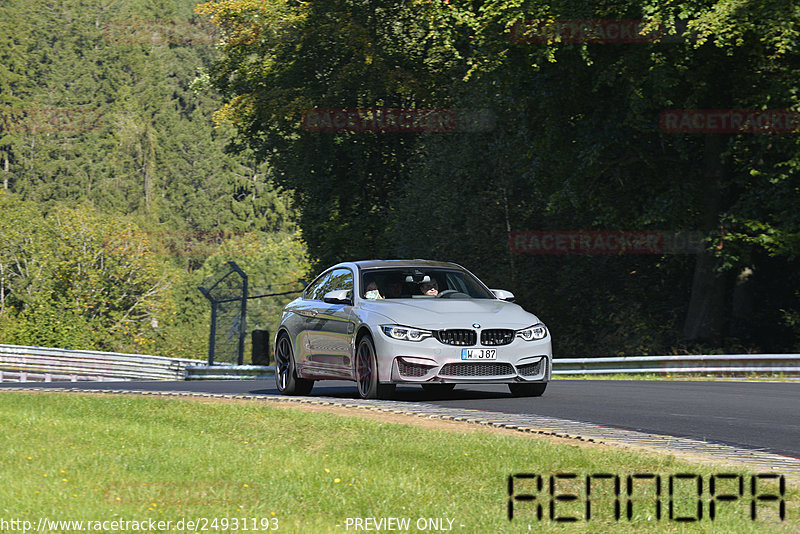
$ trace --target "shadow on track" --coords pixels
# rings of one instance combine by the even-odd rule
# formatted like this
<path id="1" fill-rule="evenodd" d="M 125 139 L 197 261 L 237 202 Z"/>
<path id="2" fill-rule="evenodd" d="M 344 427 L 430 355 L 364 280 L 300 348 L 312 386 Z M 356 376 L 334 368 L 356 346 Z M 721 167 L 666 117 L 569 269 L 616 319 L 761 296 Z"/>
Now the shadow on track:
<path id="1" fill-rule="evenodd" d="M 419 402 L 473 400 L 505 399 L 513 398 L 505 386 L 495 391 L 471 389 L 467 386 L 458 386 L 452 391 L 441 393 L 434 393 L 425 391 L 420 387 L 398 387 L 391 400 L 407 402 Z M 358 392 L 354 382 L 352 386 L 344 385 L 315 385 L 308 397 L 327 397 L 343 399 L 359 399 Z M 256 389 L 249 391 L 250 394 L 259 395 L 276 395 L 280 393 L 274 387 L 267 389 Z"/>

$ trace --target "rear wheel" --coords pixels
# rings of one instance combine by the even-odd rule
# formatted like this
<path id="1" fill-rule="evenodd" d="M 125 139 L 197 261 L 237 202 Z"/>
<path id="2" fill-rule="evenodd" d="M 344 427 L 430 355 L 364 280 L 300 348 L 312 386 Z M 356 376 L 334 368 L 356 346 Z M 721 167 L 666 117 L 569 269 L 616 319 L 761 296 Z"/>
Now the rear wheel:
<path id="1" fill-rule="evenodd" d="M 278 340 L 275 352 L 275 371 L 276 385 L 279 392 L 284 395 L 308 395 L 313 387 L 314 381 L 300 378 L 296 376 L 296 372 L 295 365 L 291 343 L 287 335 L 282 335 Z"/>
<path id="2" fill-rule="evenodd" d="M 365 336 L 359 341 L 356 352 L 356 378 L 360 397 L 364 399 L 386 399 L 391 398 L 395 390 L 395 384 L 380 384 L 378 380 L 378 374 L 377 357 L 372 339 L 368 336 Z"/>
<path id="3" fill-rule="evenodd" d="M 540 397 L 545 391 L 547 386 L 547 382 L 542 383 L 509 383 L 508 386 L 512 395 L 516 397 Z"/>

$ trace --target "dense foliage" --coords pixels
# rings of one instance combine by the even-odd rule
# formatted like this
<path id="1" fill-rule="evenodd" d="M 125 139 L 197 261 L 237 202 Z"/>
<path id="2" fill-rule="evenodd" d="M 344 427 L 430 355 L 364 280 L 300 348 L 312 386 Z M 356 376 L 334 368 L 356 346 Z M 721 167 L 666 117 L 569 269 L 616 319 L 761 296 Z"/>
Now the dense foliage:
<path id="1" fill-rule="evenodd" d="M 215 95 L 191 88 L 203 65 L 214 56 L 215 29 L 197 19 L 190 0 L 81 0 L 76 2 L 11 0 L 0 4 L 0 263 L 0 343 L 11 343 L 137 352 L 204 358 L 207 352 L 209 304 L 196 288 L 226 261 L 234 260 L 248 269 L 254 293 L 268 293 L 268 286 L 291 283 L 306 273 L 307 264 L 288 195 L 273 183 L 270 168 L 247 153 L 226 153 L 227 129 L 214 126 Z M 283 299 L 252 301 L 249 328 L 273 328 Z"/>
<path id="2" fill-rule="evenodd" d="M 577 2 L 422 0 L 404 2 L 347 0 L 295 1 L 213 0 L 198 8 L 221 28 L 221 54 L 205 78 L 224 98 L 216 119 L 237 129 L 236 146 L 270 165 L 279 184 L 294 191 L 301 226 L 317 269 L 338 260 L 372 257 L 427 257 L 461 262 L 493 286 L 513 289 L 522 304 L 538 313 L 553 330 L 557 355 L 625 354 L 687 351 L 797 351 L 800 322 L 799 230 L 800 150 L 798 133 L 678 133 L 659 127 L 659 115 L 666 110 L 799 110 L 800 6 L 778 0 L 722 0 Z M 643 230 L 696 231 L 707 237 L 705 250 L 691 255 L 515 255 L 508 246 L 508 233 L 517 230 Z M 302 122 L 308 109 L 454 109 L 474 118 L 489 110 L 494 122 L 443 132 L 312 131 Z M 644 20 L 652 38 L 602 42 L 539 30 L 569 21 Z"/>
<path id="3" fill-rule="evenodd" d="M 658 118 L 664 110 L 800 110 L 800 6 L 779 0 L 511 1 L 216 0 L 197 6 L 190 0 L 9 0 L 0 11 L 0 341 L 203 357 L 209 306 L 196 287 L 233 258 L 250 273 L 254 293 L 273 292 L 336 261 L 363 258 L 424 257 L 461 262 L 494 287 L 509 289 L 552 328 L 558 356 L 699 351 L 787 351 L 800 349 L 800 209 L 798 133 L 678 133 L 664 129 Z M 695 254 L 585 255 L 516 254 L 509 248 L 509 233 L 532 230 L 637 230 L 696 231 L 707 237 L 705 250 Z M 317 109 L 454 110 L 456 128 L 403 131 L 356 130 L 322 131 L 307 127 L 307 111 Z M 647 39 L 575 39 L 568 21 L 644 21 Z M 274 326 L 281 299 L 253 302 L 250 328 Z"/>

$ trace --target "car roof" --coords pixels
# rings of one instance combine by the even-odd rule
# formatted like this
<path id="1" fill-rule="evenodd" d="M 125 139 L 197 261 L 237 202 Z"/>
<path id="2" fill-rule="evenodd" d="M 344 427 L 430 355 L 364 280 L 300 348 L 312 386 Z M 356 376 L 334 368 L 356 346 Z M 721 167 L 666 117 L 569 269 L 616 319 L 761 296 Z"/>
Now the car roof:
<path id="1" fill-rule="evenodd" d="M 364 260 L 351 262 L 360 269 L 385 268 L 405 268 L 416 267 L 431 268 L 435 267 L 450 268 L 463 268 L 459 265 L 454 263 L 421 259 L 398 259 L 394 260 Z"/>

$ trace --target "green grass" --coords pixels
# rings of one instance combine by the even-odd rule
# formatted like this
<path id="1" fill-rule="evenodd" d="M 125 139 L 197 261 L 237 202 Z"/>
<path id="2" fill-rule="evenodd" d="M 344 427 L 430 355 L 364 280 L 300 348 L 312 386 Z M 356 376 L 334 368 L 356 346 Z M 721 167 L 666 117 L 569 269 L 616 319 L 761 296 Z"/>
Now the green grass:
<path id="1" fill-rule="evenodd" d="M 478 533 L 509 532 L 540 532 L 797 532 L 800 524 L 800 491 L 791 485 L 786 492 L 787 521 L 777 521 L 776 507 L 764 502 L 760 519 L 751 522 L 746 501 L 729 504 L 719 518 L 688 524 L 667 520 L 667 476 L 687 472 L 702 475 L 706 486 L 702 501 L 706 518 L 708 513 L 708 483 L 710 476 L 732 470 L 685 463 L 671 457 L 639 454 L 620 449 L 558 444 L 525 436 L 494 433 L 435 430 L 359 418 L 273 407 L 259 403 L 202 402 L 171 398 L 4 392 L 0 397 L 0 515 L 4 519 L 97 520 L 160 520 L 242 518 L 277 519 L 280 532 L 315 533 L 344 533 L 347 517 L 410 518 L 413 527 L 418 518 L 453 518 L 453 532 Z M 506 516 L 508 474 L 525 472 L 549 475 L 567 471 L 582 476 L 594 473 L 655 473 L 664 477 L 664 515 L 660 521 L 647 519 L 653 495 L 645 483 L 635 486 L 644 503 L 636 509 L 634 520 L 615 521 L 606 511 L 613 504 L 610 487 L 592 493 L 596 519 L 569 524 L 558 523 L 534 516 L 534 503 L 518 502 L 516 517 L 511 523 Z M 583 516 L 583 501 L 559 504 L 559 513 Z M 692 496 L 682 494 L 677 501 L 677 510 L 692 510 Z M 535 488 L 518 480 L 517 491 L 534 492 Z"/>

